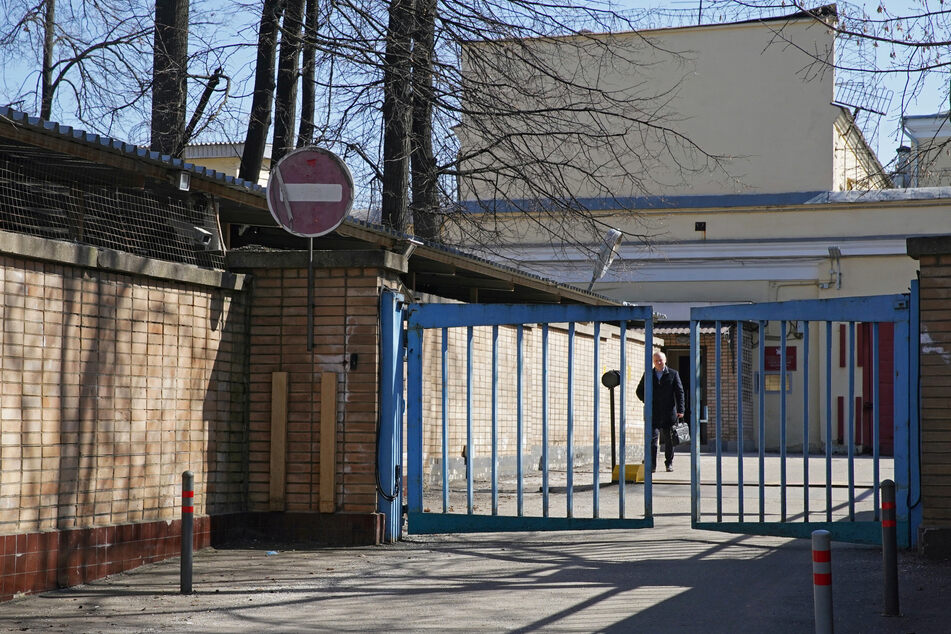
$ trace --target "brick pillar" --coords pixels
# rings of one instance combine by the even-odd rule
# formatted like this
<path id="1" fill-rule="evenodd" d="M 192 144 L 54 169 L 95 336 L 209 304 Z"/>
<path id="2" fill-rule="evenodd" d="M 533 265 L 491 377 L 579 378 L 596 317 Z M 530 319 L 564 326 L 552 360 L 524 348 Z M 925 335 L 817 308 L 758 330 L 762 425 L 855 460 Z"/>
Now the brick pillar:
<path id="1" fill-rule="evenodd" d="M 315 252 L 313 350 L 307 351 L 307 253 L 229 253 L 229 267 L 251 273 L 250 324 L 250 403 L 249 506 L 269 536 L 344 544 L 380 543 L 383 517 L 376 512 L 375 454 L 379 399 L 379 299 L 382 286 L 395 282 L 395 274 L 406 268 L 403 258 L 383 251 Z M 333 433 L 333 452 L 322 446 L 328 433 Z M 331 399 L 333 420 L 328 428 L 326 399 Z M 321 464 L 328 455 L 333 455 L 333 465 Z"/>
<path id="2" fill-rule="evenodd" d="M 923 520 L 919 532 L 919 549 L 923 554 L 940 558 L 951 557 L 951 235 L 926 238 L 915 238 L 907 240 L 908 254 L 919 260 L 920 281 L 921 453 L 921 485 Z"/>

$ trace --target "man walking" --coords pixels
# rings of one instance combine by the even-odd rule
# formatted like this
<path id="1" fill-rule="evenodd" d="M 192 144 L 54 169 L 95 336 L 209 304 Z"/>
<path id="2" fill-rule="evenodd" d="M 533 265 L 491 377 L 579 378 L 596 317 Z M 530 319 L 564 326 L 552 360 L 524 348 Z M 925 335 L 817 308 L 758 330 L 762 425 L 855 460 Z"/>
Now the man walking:
<path id="1" fill-rule="evenodd" d="M 657 468 L 658 443 L 662 435 L 664 441 L 665 471 L 673 471 L 672 463 L 674 454 L 671 436 L 671 427 L 684 416 L 684 390 L 678 372 L 666 366 L 666 354 L 656 351 L 653 355 L 653 366 L 652 377 L 653 381 L 652 404 L 652 459 L 653 471 Z M 643 375 L 636 389 L 636 396 L 644 402 L 644 377 Z"/>

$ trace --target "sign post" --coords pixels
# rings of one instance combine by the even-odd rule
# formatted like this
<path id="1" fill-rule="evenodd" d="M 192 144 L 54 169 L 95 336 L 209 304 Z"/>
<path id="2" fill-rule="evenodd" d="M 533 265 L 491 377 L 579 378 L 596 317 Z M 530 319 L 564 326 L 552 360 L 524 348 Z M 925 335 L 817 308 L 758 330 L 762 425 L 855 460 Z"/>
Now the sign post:
<path id="1" fill-rule="evenodd" d="M 332 232 L 343 222 L 352 207 L 354 188 L 352 176 L 347 166 L 339 156 L 325 149 L 314 147 L 305 147 L 289 153 L 283 157 L 272 168 L 267 188 L 268 208 L 275 221 L 291 234 L 309 238 L 307 319 L 308 323 L 307 350 L 313 350 L 313 238 Z"/>

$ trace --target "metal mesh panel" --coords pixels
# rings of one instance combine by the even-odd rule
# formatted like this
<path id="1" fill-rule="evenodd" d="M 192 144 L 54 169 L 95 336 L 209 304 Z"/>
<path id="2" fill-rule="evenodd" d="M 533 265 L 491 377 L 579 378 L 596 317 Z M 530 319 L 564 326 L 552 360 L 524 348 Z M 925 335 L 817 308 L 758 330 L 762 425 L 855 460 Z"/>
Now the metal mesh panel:
<path id="1" fill-rule="evenodd" d="M 88 164 L 71 168 L 19 161 L 0 152 L 0 230 L 23 233 L 35 236 L 63 240 L 121 251 L 144 257 L 223 269 L 223 259 L 220 254 L 210 252 L 196 240 L 196 226 L 217 236 L 215 220 L 203 195 L 195 194 L 187 198 L 162 197 L 148 190 L 122 186 L 103 178 Z"/>

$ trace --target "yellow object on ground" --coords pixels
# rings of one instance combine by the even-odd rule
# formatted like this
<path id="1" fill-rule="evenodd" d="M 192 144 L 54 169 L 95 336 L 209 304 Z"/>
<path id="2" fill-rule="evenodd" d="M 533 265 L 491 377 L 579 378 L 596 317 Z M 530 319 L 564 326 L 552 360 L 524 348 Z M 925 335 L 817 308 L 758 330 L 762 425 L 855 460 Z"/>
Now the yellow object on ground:
<path id="1" fill-rule="evenodd" d="M 631 464 L 625 465 L 625 482 L 644 482 L 644 464 L 640 464 Z M 616 465 L 613 469 L 612 476 L 612 482 L 619 482 L 620 466 Z"/>

